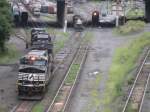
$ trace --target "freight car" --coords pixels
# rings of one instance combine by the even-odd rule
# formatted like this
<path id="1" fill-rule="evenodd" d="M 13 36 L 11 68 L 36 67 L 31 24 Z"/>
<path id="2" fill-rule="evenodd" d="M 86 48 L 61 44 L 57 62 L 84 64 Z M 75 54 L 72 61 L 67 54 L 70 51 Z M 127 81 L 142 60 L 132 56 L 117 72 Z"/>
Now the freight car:
<path id="1" fill-rule="evenodd" d="M 49 54 L 52 54 L 53 52 L 53 45 L 51 40 L 51 36 L 49 34 L 45 33 L 41 33 L 43 32 L 39 33 L 35 35 L 31 38 L 31 48 L 34 49 L 38 48 L 39 49 L 47 49 Z"/>
<path id="2" fill-rule="evenodd" d="M 28 15 L 29 17 L 28 12 L 24 7 L 25 6 L 19 6 L 20 12 L 20 20 L 22 21 L 20 21 L 22 25 L 27 25 L 28 21 Z"/>
<path id="3" fill-rule="evenodd" d="M 21 3 L 14 3 L 12 6 L 12 11 L 13 19 L 16 25 L 17 24 L 18 26 L 18 24 L 27 25 L 28 21 L 28 12 L 27 11 Z"/>
<path id="4" fill-rule="evenodd" d="M 29 52 L 24 56 L 20 59 L 19 68 L 19 70 L 17 82 L 18 98 L 21 99 L 36 100 L 41 100 L 46 90 L 46 88 L 49 82 L 52 77 L 51 69 L 54 67 L 52 67 L 53 63 L 52 64 L 53 60 L 52 56 L 48 54 L 47 50 L 32 50 Z"/>
<path id="5" fill-rule="evenodd" d="M 20 11 L 18 6 L 16 5 L 12 5 L 12 10 L 13 16 L 13 20 L 16 25 L 19 25 L 20 17 Z"/>
<path id="6" fill-rule="evenodd" d="M 51 40 L 52 36 L 48 34 L 45 30 L 46 29 L 38 28 L 33 28 L 31 31 L 31 38 L 30 42 L 29 42 L 32 49 L 37 49 L 35 48 L 42 49 L 47 49 L 49 54 L 52 54 L 53 52 L 53 47 L 52 38 Z"/>

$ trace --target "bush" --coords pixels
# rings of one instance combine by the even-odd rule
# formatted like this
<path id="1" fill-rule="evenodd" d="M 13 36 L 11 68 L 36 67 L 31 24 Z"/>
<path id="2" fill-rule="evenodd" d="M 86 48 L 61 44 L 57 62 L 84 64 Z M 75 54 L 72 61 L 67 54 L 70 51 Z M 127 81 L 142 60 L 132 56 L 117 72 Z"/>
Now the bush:
<path id="1" fill-rule="evenodd" d="M 16 59 L 17 61 L 20 56 L 20 52 L 19 54 L 18 50 L 16 50 L 16 46 L 13 44 L 6 44 L 6 50 L 2 53 L 0 53 L 0 64 L 14 64 L 12 63 L 16 62 Z"/>
<path id="2" fill-rule="evenodd" d="M 144 11 L 141 9 L 136 8 L 129 10 L 129 11 L 126 16 L 128 20 L 129 19 L 133 19 L 140 18 L 144 17 Z"/>
<path id="3" fill-rule="evenodd" d="M 0 19 L 0 52 L 4 52 L 5 50 L 5 41 L 9 39 L 10 34 L 11 30 L 11 23 L 12 21 L 11 16 L 10 9 L 9 5 L 6 0 L 0 0 L 0 16 L 1 14 Z"/>
<path id="4" fill-rule="evenodd" d="M 132 21 L 128 21 L 124 26 L 120 26 L 120 27 L 115 29 L 115 32 L 118 34 L 125 35 L 129 35 L 127 34 L 133 33 L 139 31 L 143 29 L 145 25 L 145 22 L 141 21 L 136 21 L 130 20 Z"/>

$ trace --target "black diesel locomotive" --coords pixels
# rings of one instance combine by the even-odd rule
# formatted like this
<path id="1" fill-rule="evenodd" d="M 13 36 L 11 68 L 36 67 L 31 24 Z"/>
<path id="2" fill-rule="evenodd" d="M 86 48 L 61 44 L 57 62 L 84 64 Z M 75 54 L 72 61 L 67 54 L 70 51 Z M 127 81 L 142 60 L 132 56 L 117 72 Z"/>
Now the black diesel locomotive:
<path id="1" fill-rule="evenodd" d="M 53 76 L 52 72 L 53 72 L 54 67 L 53 62 L 53 45 L 50 34 L 49 36 L 44 29 L 40 28 L 33 28 L 31 31 L 31 42 L 29 43 L 32 43 L 30 47 L 29 48 L 29 52 L 20 59 L 18 75 L 17 83 L 18 97 L 19 99 L 34 100 L 41 100 L 43 97 L 47 89 L 47 85 L 48 85 Z"/>
<path id="2" fill-rule="evenodd" d="M 99 11 L 93 11 L 92 14 L 92 25 L 95 26 L 99 25 Z"/>
<path id="3" fill-rule="evenodd" d="M 73 26 L 76 30 L 81 31 L 84 29 L 83 24 L 83 18 L 79 15 L 74 15 L 73 18 Z"/>

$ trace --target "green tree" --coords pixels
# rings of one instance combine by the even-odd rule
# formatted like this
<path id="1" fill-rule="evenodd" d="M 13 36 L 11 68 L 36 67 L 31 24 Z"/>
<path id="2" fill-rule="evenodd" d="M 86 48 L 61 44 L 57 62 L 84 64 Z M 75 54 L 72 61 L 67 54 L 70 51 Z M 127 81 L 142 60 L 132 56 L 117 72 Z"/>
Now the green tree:
<path id="1" fill-rule="evenodd" d="M 5 50 L 5 43 L 9 38 L 11 30 L 12 22 L 11 16 L 10 7 L 6 0 L 0 0 L 0 52 L 4 52 Z"/>

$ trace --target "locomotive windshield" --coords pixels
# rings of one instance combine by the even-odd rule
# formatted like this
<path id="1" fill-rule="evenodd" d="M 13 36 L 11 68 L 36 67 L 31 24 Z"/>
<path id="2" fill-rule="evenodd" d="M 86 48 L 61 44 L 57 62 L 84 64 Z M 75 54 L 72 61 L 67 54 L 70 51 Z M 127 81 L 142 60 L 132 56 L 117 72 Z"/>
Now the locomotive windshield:
<path id="1" fill-rule="evenodd" d="M 20 64 L 28 65 L 39 66 L 46 66 L 47 62 L 46 60 L 42 59 L 36 59 L 34 60 L 30 59 L 26 59 L 24 58 L 20 60 Z"/>
<path id="2" fill-rule="evenodd" d="M 46 71 L 42 70 L 36 68 L 31 67 L 27 68 L 19 69 L 19 72 L 26 73 L 46 73 L 44 72 Z"/>

